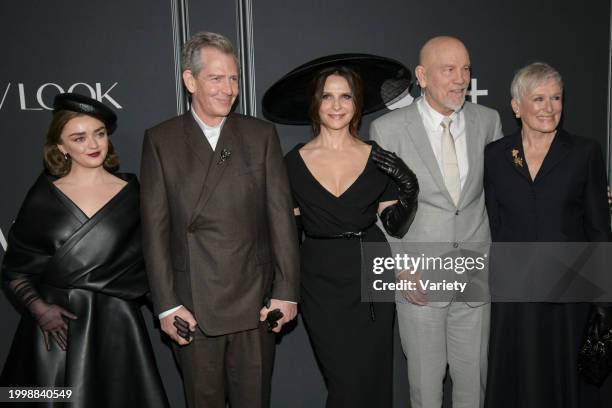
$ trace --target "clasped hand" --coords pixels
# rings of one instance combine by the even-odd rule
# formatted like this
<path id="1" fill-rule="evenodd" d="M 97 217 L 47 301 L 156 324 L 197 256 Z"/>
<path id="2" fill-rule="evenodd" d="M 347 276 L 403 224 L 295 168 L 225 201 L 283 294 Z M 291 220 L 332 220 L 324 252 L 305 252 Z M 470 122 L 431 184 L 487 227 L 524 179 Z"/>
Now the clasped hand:
<path id="1" fill-rule="evenodd" d="M 265 306 L 261 308 L 260 313 L 260 321 L 265 321 L 268 314 L 271 310 L 279 309 L 284 316 L 277 321 L 277 326 L 272 329 L 273 332 L 278 333 L 281 331 L 283 325 L 289 322 L 295 318 L 297 314 L 297 305 L 283 300 L 271 299 L 269 307 Z"/>
<path id="2" fill-rule="evenodd" d="M 190 344 L 193 339 L 193 335 L 195 332 L 198 324 L 193 315 L 188 309 L 182 306 L 174 312 L 160 319 L 160 324 L 162 331 L 168 335 L 171 339 L 181 346 Z"/>

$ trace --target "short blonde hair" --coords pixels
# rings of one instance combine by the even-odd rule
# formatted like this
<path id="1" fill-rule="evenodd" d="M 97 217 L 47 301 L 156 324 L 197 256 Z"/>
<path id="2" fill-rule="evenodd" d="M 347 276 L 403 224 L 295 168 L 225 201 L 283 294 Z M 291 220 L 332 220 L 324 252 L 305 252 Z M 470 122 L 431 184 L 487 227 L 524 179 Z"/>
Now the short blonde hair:
<path id="1" fill-rule="evenodd" d="M 563 83 L 562 78 L 558 71 L 548 64 L 541 62 L 534 62 L 518 70 L 513 79 L 511 85 L 511 95 L 513 99 L 518 101 L 533 89 L 547 82 L 551 79 L 555 80 L 563 91 Z"/>

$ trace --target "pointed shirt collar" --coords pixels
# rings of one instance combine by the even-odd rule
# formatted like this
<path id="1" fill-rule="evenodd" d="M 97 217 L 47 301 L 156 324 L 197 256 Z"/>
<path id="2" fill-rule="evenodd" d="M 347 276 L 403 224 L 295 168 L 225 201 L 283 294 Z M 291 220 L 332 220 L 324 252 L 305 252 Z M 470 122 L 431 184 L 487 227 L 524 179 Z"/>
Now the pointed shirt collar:
<path id="1" fill-rule="evenodd" d="M 213 150 L 215 150 L 216 145 L 219 139 L 220 133 L 225 122 L 227 118 L 224 118 L 222 122 L 218 125 L 214 127 L 209 126 L 200 119 L 192 108 L 191 112 L 196 122 L 204 134 L 206 138 L 210 144 Z"/>
<path id="2" fill-rule="evenodd" d="M 423 123 L 427 130 L 433 132 L 441 132 L 442 130 L 441 125 L 442 121 L 445 116 L 434 109 L 431 106 L 427 101 L 425 95 L 417 100 L 417 106 L 422 117 Z M 465 127 L 465 124 L 463 112 L 463 107 L 454 112 L 449 116 L 452 121 L 451 124 L 451 133 L 455 139 L 458 137 Z"/>

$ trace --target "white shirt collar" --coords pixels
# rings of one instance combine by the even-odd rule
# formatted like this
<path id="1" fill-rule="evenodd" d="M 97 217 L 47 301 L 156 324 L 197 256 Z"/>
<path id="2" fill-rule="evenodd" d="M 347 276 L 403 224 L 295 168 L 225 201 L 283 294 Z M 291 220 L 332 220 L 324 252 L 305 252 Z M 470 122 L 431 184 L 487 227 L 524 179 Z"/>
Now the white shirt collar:
<path id="1" fill-rule="evenodd" d="M 215 150 L 222 128 L 226 119 L 225 117 L 220 124 L 216 126 L 212 127 L 203 122 L 198 116 L 192 108 L 191 112 L 196 122 L 204 134 L 206 138 L 210 144 L 213 150 Z"/>
<path id="2" fill-rule="evenodd" d="M 221 132 L 221 128 L 222 128 L 226 118 L 225 118 L 216 126 L 209 126 L 197 115 L 192 108 L 191 113 L 196 122 L 208 140 L 214 137 L 218 137 Z"/>
<path id="3" fill-rule="evenodd" d="M 422 116 L 423 123 L 428 130 L 437 132 L 442 130 L 441 125 L 442 121 L 445 116 L 440 113 L 430 106 L 424 95 L 416 101 L 420 109 Z M 458 129 L 462 128 L 462 115 L 461 114 L 463 107 L 454 112 L 449 116 L 452 121 L 451 125 L 451 129 Z M 456 130 L 454 133 L 458 133 Z"/>

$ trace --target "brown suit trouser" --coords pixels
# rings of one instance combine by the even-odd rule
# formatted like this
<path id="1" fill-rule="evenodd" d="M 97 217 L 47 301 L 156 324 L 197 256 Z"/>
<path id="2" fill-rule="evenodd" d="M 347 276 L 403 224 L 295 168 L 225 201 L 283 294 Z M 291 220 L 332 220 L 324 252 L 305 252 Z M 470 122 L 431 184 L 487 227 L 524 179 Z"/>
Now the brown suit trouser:
<path id="1" fill-rule="evenodd" d="M 182 373 L 187 403 L 189 408 L 225 408 L 228 400 L 230 408 L 268 408 L 270 403 L 271 376 L 274 362 L 275 342 L 275 335 L 267 331 L 267 327 L 264 321 L 255 329 L 219 336 L 208 336 L 198 329 L 190 345 L 180 346 L 173 342 L 174 353 Z"/>

